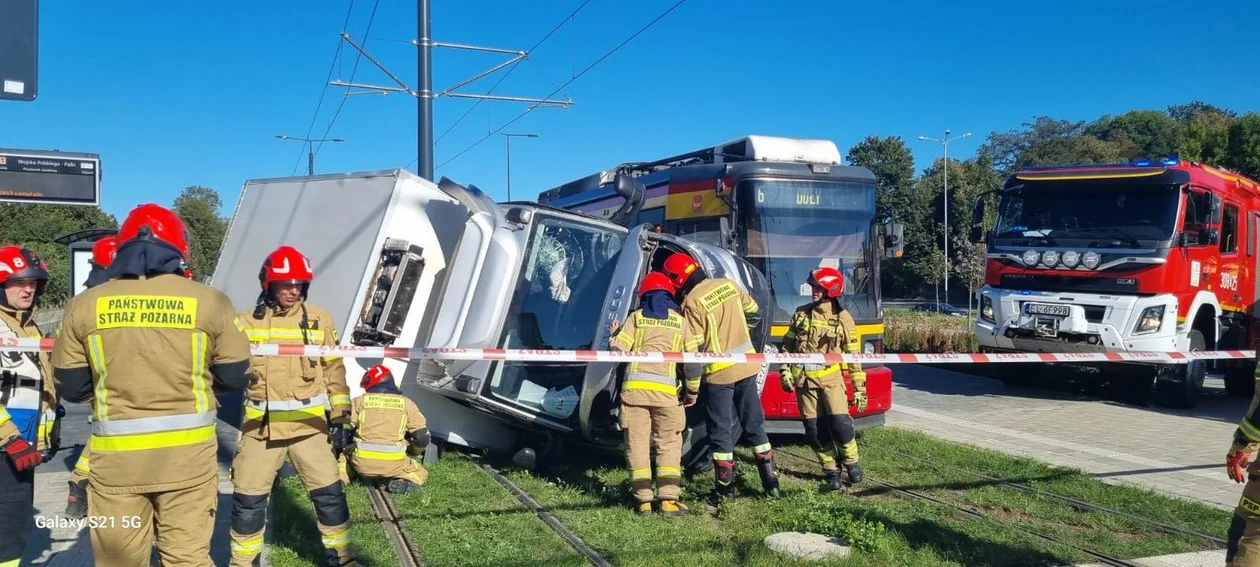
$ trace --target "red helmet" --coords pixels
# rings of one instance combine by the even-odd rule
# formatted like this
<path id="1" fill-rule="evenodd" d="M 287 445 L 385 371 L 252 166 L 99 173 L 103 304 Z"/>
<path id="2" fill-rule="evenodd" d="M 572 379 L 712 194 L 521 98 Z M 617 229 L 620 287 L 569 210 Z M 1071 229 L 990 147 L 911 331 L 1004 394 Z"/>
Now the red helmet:
<path id="1" fill-rule="evenodd" d="M 114 259 L 118 245 L 118 240 L 116 235 L 109 235 L 95 241 L 92 248 L 93 257 L 92 262 L 100 268 L 108 268 Z"/>
<path id="2" fill-rule="evenodd" d="M 36 279 L 36 295 L 37 299 L 43 293 L 50 276 L 46 265 L 33 250 L 14 245 L 0 247 L 0 285 L 10 280 L 29 279 Z"/>
<path id="3" fill-rule="evenodd" d="M 364 374 L 359 385 L 362 389 L 367 390 L 387 380 L 393 381 L 393 374 L 388 368 L 383 365 L 376 365 L 369 368 Z"/>
<path id="4" fill-rule="evenodd" d="M 666 274 L 654 271 L 647 274 L 643 279 L 640 285 L 639 294 L 641 296 L 651 291 L 665 291 L 673 295 L 676 291 L 676 287 Z"/>
<path id="5" fill-rule="evenodd" d="M 304 296 L 314 276 L 309 259 L 295 247 L 284 245 L 277 248 L 266 257 L 259 272 L 260 285 L 265 290 L 270 291 L 270 283 L 296 283 L 305 284 L 303 292 Z"/>
<path id="6" fill-rule="evenodd" d="M 152 242 L 159 242 L 179 252 L 186 263 L 191 260 L 190 239 L 186 224 L 175 212 L 154 203 L 147 203 L 138 206 L 131 211 L 118 230 L 117 239 L 120 248 L 134 240 L 146 240 Z"/>
<path id="7" fill-rule="evenodd" d="M 690 255 L 683 253 L 675 253 L 666 258 L 663 264 L 663 269 L 665 273 L 676 287 L 680 287 L 684 286 L 691 275 L 699 266 L 696 262 Z"/>
<path id="8" fill-rule="evenodd" d="M 844 282 L 844 278 L 841 272 L 834 268 L 828 267 L 821 267 L 811 272 L 806 281 L 809 285 L 823 289 L 824 293 L 827 298 L 837 298 L 841 296 Z"/>

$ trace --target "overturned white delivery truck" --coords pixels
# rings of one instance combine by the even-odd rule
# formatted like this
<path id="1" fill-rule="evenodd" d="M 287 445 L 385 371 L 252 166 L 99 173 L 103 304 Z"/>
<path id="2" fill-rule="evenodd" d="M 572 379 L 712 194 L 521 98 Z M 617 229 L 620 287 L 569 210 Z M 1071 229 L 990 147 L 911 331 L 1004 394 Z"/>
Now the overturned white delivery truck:
<path id="1" fill-rule="evenodd" d="M 244 184 L 211 282 L 243 310 L 254 306 L 260 293 L 259 272 L 264 257 L 278 245 L 294 245 L 310 257 L 316 274 L 308 300 L 328 308 L 337 320 L 342 344 L 409 347 L 607 350 L 611 320 L 624 320 L 636 303 L 638 281 L 672 252 L 684 251 L 696 257 L 707 275 L 734 279 L 764 306 L 771 302 L 764 275 L 727 250 L 656 232 L 651 226 L 623 227 L 643 202 L 643 186 L 624 175 L 609 180 L 627 200 L 623 211 L 606 220 L 532 203 L 496 203 L 474 186 L 464 187 L 443 178 L 437 185 L 401 169 L 347 174 L 251 180 Z M 623 442 L 617 418 L 621 364 L 607 363 L 346 359 L 347 379 L 355 396 L 363 369 L 382 362 L 389 367 L 428 418 L 431 431 L 444 442 L 516 455 L 523 466 L 572 444 L 617 448 Z M 704 467 L 702 401 L 688 411 L 687 461 Z M 768 332 L 768 319 L 753 332 L 754 345 L 761 352 Z"/>

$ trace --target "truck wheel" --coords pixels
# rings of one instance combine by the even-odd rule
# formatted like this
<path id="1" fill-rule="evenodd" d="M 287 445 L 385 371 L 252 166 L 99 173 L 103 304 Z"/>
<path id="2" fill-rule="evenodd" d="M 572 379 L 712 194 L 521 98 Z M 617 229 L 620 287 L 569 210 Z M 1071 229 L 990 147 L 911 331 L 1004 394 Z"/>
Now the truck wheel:
<path id="1" fill-rule="evenodd" d="M 1253 396 L 1255 388 L 1254 363 L 1241 366 L 1227 368 L 1224 375 L 1224 381 L 1226 393 L 1229 397 L 1242 398 L 1249 398 Z"/>
<path id="2" fill-rule="evenodd" d="M 1184 409 L 1193 407 L 1197 402 L 1201 394 L 1206 372 L 1207 362 L 1202 360 L 1193 360 L 1183 365 L 1168 365 L 1172 367 L 1164 369 L 1170 375 L 1157 378 L 1155 386 L 1155 401 L 1157 405 L 1165 407 Z M 1191 330 L 1188 336 L 1190 340 L 1190 351 L 1200 351 L 1205 349 L 1205 341 L 1202 334 L 1197 330 Z"/>

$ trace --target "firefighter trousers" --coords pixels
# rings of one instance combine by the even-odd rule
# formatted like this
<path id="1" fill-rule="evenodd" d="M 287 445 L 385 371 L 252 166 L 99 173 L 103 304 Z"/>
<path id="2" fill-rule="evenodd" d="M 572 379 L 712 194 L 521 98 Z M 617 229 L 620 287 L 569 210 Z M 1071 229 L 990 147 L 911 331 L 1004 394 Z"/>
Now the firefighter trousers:
<path id="1" fill-rule="evenodd" d="M 819 381 L 807 380 L 803 386 L 795 390 L 807 440 L 816 453 L 823 470 L 828 472 L 838 470 L 836 459 L 840 458 L 845 465 L 857 463 L 859 459 L 853 419 L 848 412 L 848 400 L 844 381 L 840 375 Z M 820 420 L 828 431 L 820 432 Z M 824 441 L 824 433 L 829 433 Z"/>
<path id="2" fill-rule="evenodd" d="M 751 376 L 730 384 L 711 384 L 704 381 L 702 395 L 706 400 L 706 424 L 714 461 L 733 462 L 735 445 L 741 440 L 741 433 L 744 440 L 752 445 L 755 453 L 765 453 L 771 448 L 764 426 L 765 418 L 756 384 L 756 376 Z"/>
<path id="3" fill-rule="evenodd" d="M 15 566 L 25 551 L 29 536 L 34 528 L 33 484 L 34 478 L 34 469 L 18 472 L 7 455 L 0 455 L 0 510 L 4 510 L 0 517 L 0 566 L 12 562 Z"/>
<path id="4" fill-rule="evenodd" d="M 78 458 L 74 467 L 70 472 L 69 482 L 75 483 L 88 480 L 90 469 L 90 454 L 89 447 L 86 443 Z"/>
<path id="5" fill-rule="evenodd" d="M 1243 492 L 1229 528 L 1227 538 L 1226 565 L 1232 567 L 1260 567 L 1260 471 L 1256 465 L 1258 461 L 1248 469 L 1248 480 L 1244 486 Z"/>
<path id="6" fill-rule="evenodd" d="M 357 475 L 364 479 L 387 484 L 390 480 L 406 480 L 422 486 L 427 482 L 428 474 L 426 469 L 417 462 L 416 458 L 404 453 L 388 453 L 378 454 L 379 458 L 373 458 L 369 452 L 356 450 L 352 453 L 351 463 Z"/>
<path id="7" fill-rule="evenodd" d="M 349 513 L 337 462 L 329 440 L 325 435 L 316 434 L 305 437 L 279 441 L 268 441 L 242 434 L 232 466 L 232 478 L 234 489 L 231 528 L 231 566 L 249 566 L 262 549 L 268 499 L 277 473 L 287 455 L 292 462 L 314 506 L 316 519 L 326 553 L 344 564 L 352 559 L 349 543 Z"/>
<path id="8" fill-rule="evenodd" d="M 89 483 L 88 514 L 94 565 L 102 567 L 131 567 L 149 564 L 155 537 L 161 564 L 165 566 L 213 566 L 210 556 L 211 541 L 218 504 L 218 476 L 213 475 L 190 487 L 160 492 L 129 494 L 112 494 L 99 492 L 94 484 Z"/>
<path id="9" fill-rule="evenodd" d="M 652 457 L 656 458 L 655 478 L 660 500 L 678 500 L 680 491 L 682 435 L 686 420 L 684 408 L 680 405 L 660 407 L 640 406 L 621 403 L 620 424 L 625 436 L 627 464 L 630 470 L 631 486 L 635 500 L 640 503 L 653 501 Z"/>

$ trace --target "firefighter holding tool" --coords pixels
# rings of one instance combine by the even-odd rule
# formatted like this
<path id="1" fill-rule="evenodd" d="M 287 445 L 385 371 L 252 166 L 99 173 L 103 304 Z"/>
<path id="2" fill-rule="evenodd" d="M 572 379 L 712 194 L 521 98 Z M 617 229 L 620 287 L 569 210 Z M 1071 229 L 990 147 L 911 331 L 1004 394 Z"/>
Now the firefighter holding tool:
<path id="1" fill-rule="evenodd" d="M 69 485 L 67 500 L 66 515 L 71 518 L 83 518 L 86 513 L 88 476 L 90 472 L 90 448 L 85 445 L 74 467 L 70 472 Z M 87 290 L 109 280 L 106 269 L 112 264 L 117 248 L 117 236 L 109 235 L 95 241 L 92 248 L 92 257 L 89 261 L 91 268 L 84 284 Z"/>
<path id="2" fill-rule="evenodd" d="M 844 489 L 842 476 L 835 459 L 841 459 L 851 484 L 863 481 L 863 471 L 859 463 L 854 423 L 849 413 L 844 377 L 847 373 L 854 386 L 854 404 L 860 412 L 867 407 L 866 376 L 859 363 L 808 364 L 784 364 L 780 366 L 781 387 L 787 392 L 795 391 L 807 439 L 816 453 L 830 487 L 837 490 Z M 806 281 L 812 289 L 812 301 L 796 310 L 782 342 L 784 353 L 859 353 L 861 349 L 855 322 L 850 314 L 840 306 L 844 279 L 840 271 L 830 267 L 821 267 L 811 272 Z M 824 446 L 819 429 L 819 422 L 830 430 L 830 446 Z"/>
<path id="3" fill-rule="evenodd" d="M 390 492 L 403 493 L 421 489 L 428 478 L 428 471 L 412 457 L 421 455 L 432 439 L 425 418 L 413 401 L 402 394 L 391 372 L 381 364 L 367 369 L 359 384 L 365 393 L 353 401 L 351 422 L 354 427 L 354 442 L 350 451 L 352 464 L 357 474 L 366 480 L 385 482 Z"/>
<path id="4" fill-rule="evenodd" d="M 754 456 L 763 488 L 768 495 L 779 496 L 779 485 L 771 446 L 764 428 L 764 416 L 756 381 L 762 365 L 752 362 L 716 362 L 705 365 L 685 364 L 687 396 L 691 399 L 700 394 L 701 382 L 706 403 L 706 422 L 715 465 L 715 496 L 732 500 L 735 495 L 734 448 L 742 433 L 753 446 Z M 726 278 L 706 278 L 693 258 L 684 253 L 676 253 L 666 258 L 662 269 L 683 296 L 681 312 L 685 320 L 684 335 L 690 338 L 684 349 L 691 352 L 750 354 L 756 353 L 749 333 L 760 321 L 759 307 L 754 299 L 733 281 Z"/>
<path id="5" fill-rule="evenodd" d="M 190 247 L 186 224 L 172 211 L 151 203 L 133 209 L 118 230 L 119 248 L 106 274 L 111 280 L 84 291 L 67 304 L 51 358 L 63 398 L 76 404 L 92 400 L 91 457 L 87 503 L 94 563 L 101 566 L 148 565 L 155 540 L 162 565 L 209 565 L 210 544 L 218 501 L 217 437 L 217 393 L 243 389 L 248 379 L 250 346 L 229 298 L 220 291 L 187 278 Z"/>
<path id="6" fill-rule="evenodd" d="M 653 513 L 653 497 L 652 456 L 656 462 L 655 477 L 661 514 L 670 516 L 685 515 L 689 508 L 679 501 L 681 470 L 682 433 L 686 422 L 685 410 L 679 399 L 679 387 L 676 375 L 676 363 L 630 362 L 621 388 L 620 423 L 625 435 L 627 458 L 637 513 L 643 515 Z M 652 271 L 644 277 L 639 287 L 640 307 L 630 315 L 624 325 L 613 322 L 610 349 L 615 351 L 646 352 L 681 352 L 688 341 L 684 337 L 684 322 L 678 305 L 673 298 L 676 288 L 667 275 Z M 686 402 L 690 406 L 696 399 L 692 395 Z M 651 455 L 649 450 L 654 444 L 655 452 Z"/>
<path id="7" fill-rule="evenodd" d="M 0 566 L 6 567 L 18 565 L 33 527 L 34 468 L 52 457 L 59 443 L 55 426 L 58 406 L 47 354 L 0 351 L 0 446 L 5 454 L 0 469 L 0 509 L 5 512 L 0 518 Z M 40 338 L 41 334 L 32 319 L 34 309 L 50 278 L 47 267 L 33 250 L 11 245 L 0 247 L 0 326 L 0 338 Z"/>
<path id="8" fill-rule="evenodd" d="M 286 456 L 292 461 L 314 506 L 328 565 L 355 565 L 349 543 L 349 513 L 335 450 L 339 453 L 350 440 L 349 424 L 351 405 L 342 358 L 334 356 L 255 356 L 251 368 L 253 375 L 245 394 L 240 442 L 232 466 L 234 490 L 231 529 L 231 566 L 249 565 L 261 557 L 268 499 L 277 473 Z M 306 301 L 314 274 L 308 258 L 293 246 L 280 246 L 266 257 L 258 275 L 262 289 L 255 309 L 239 314 L 251 342 L 264 344 L 336 346 L 339 338 L 330 312 Z"/>

